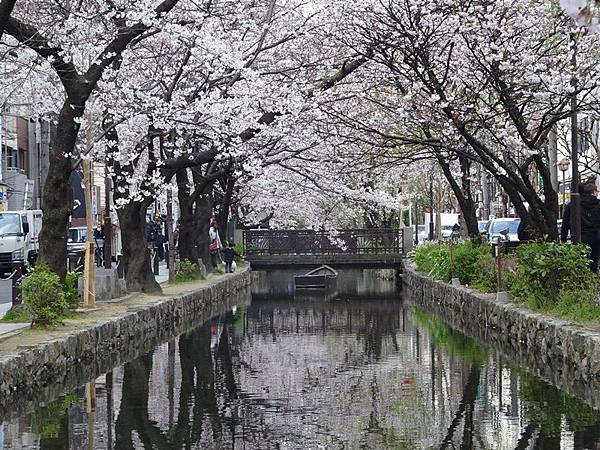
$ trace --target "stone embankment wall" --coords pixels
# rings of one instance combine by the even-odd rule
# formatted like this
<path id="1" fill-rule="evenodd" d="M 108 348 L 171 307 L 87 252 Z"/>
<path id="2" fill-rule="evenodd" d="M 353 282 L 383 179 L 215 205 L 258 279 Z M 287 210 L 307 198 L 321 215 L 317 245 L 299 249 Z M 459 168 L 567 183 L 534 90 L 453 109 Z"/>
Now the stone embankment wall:
<path id="1" fill-rule="evenodd" d="M 600 408 L 600 333 L 576 325 L 570 322 L 551 318 L 520 307 L 508 301 L 497 299 L 495 294 L 483 294 L 468 288 L 455 286 L 434 280 L 416 271 L 412 264 L 406 263 L 403 278 L 405 297 L 408 301 L 438 315 L 450 325 L 467 335 L 491 344 L 501 354 L 509 361 L 520 366 L 546 380 L 568 393 L 582 399 L 595 408 Z"/>
<path id="2" fill-rule="evenodd" d="M 250 268 L 244 268 L 239 272 L 225 277 L 217 283 L 153 303 L 132 308 L 118 316 L 97 323 L 89 328 L 76 331 L 59 338 L 34 347 L 0 357 L 0 418 L 15 417 L 32 410 L 66 392 L 87 382 L 119 365 L 132 360 L 153 349 L 156 345 L 165 342 L 219 314 L 229 311 L 233 305 L 249 304 L 250 298 Z"/>

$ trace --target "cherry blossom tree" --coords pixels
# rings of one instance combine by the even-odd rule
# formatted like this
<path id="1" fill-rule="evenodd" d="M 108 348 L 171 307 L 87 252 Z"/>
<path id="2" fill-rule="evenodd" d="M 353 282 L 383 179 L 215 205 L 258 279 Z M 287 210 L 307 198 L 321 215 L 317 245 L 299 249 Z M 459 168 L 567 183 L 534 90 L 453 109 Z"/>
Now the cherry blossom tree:
<path id="1" fill-rule="evenodd" d="M 40 260 L 63 277 L 66 270 L 66 231 L 71 211 L 69 197 L 69 176 L 72 170 L 72 156 L 76 146 L 80 123 L 88 100 L 105 72 L 122 54 L 128 45 L 136 39 L 140 39 L 160 26 L 163 17 L 177 4 L 177 0 L 165 0 L 154 4 L 146 2 L 131 2 L 117 3 L 109 1 L 100 4 L 87 2 L 72 3 L 20 2 L 5 25 L 5 32 L 25 47 L 47 61 L 64 90 L 64 101 L 57 115 L 57 137 L 50 153 L 49 169 L 43 191 L 44 224 L 40 236 Z"/>
<path id="2" fill-rule="evenodd" d="M 578 80 L 576 91 L 580 109 L 593 108 L 596 103 L 595 93 L 598 80 L 598 67 L 594 57 L 596 39 L 583 33 L 572 34 L 571 20 L 549 2 L 465 2 L 441 0 L 425 4 L 406 1 L 375 5 L 356 14 L 349 37 L 355 46 L 372 55 L 362 75 L 369 89 L 357 98 L 359 105 L 365 103 L 380 114 L 360 116 L 339 104 L 335 106 L 334 114 L 387 142 L 389 150 L 399 146 L 417 146 L 437 149 L 435 156 L 447 161 L 459 157 L 481 166 L 495 177 L 509 196 L 519 215 L 541 234 L 556 238 L 557 194 L 552 187 L 546 156 L 548 135 L 554 125 L 569 116 L 574 77 Z M 540 190 L 532 181 L 532 174 L 536 174 L 543 180 Z M 574 48 L 578 55 L 578 65 L 572 66 Z"/>

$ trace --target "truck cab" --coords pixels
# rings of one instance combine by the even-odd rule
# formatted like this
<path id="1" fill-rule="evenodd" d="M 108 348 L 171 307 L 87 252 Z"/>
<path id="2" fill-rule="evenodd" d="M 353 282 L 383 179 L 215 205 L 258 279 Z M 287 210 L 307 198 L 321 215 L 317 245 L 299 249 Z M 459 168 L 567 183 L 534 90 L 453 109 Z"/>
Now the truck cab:
<path id="1" fill-rule="evenodd" d="M 0 273 L 9 273 L 18 268 L 24 271 L 27 263 L 34 264 L 37 258 L 39 250 L 39 234 L 41 230 L 42 220 L 42 211 L 38 210 L 25 210 L 21 211 L 0 211 Z"/>

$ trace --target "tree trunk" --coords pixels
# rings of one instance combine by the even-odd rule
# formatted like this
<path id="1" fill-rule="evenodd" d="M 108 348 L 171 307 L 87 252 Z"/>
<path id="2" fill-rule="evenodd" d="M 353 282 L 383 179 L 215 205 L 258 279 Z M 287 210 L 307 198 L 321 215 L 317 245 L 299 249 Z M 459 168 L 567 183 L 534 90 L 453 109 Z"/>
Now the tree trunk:
<path id="1" fill-rule="evenodd" d="M 222 201 L 218 217 L 218 223 L 219 227 L 223 232 L 223 238 L 228 239 L 227 233 L 229 218 L 230 208 L 232 204 L 233 197 L 236 180 L 234 176 L 230 173 L 227 178 L 225 191 L 223 195 Z"/>
<path id="2" fill-rule="evenodd" d="M 0 39 L 1 39 L 5 29 L 5 27 L 11 15 L 15 5 L 16 0 L 0 0 Z"/>
<path id="3" fill-rule="evenodd" d="M 468 236 L 472 238 L 481 238 L 476 214 L 476 206 L 473 200 L 471 189 L 471 185 L 469 177 L 470 167 L 470 161 L 463 157 L 459 157 L 462 174 L 461 179 L 461 184 L 458 183 L 451 172 L 450 166 L 443 157 L 438 156 L 438 161 L 443 173 L 449 184 L 459 204 L 466 227 Z"/>
<path id="4" fill-rule="evenodd" d="M 212 216 L 212 203 L 211 188 L 209 191 L 198 197 L 195 203 L 195 220 L 197 224 L 197 237 L 198 253 L 204 264 L 208 269 L 210 266 L 209 262 L 210 258 L 209 247 L 210 243 L 209 232 L 210 224 L 210 220 Z"/>
<path id="5" fill-rule="evenodd" d="M 151 256 L 146 241 L 145 216 L 145 212 L 152 199 L 143 202 L 133 201 L 123 206 L 117 210 L 121 232 L 122 240 L 123 260 L 127 289 L 130 291 L 139 291 L 148 293 L 161 292 L 161 289 L 154 276 L 151 265 Z"/>
<path id="6" fill-rule="evenodd" d="M 188 260 L 192 262 L 197 262 L 200 257 L 198 247 L 197 237 L 198 231 L 195 221 L 194 213 L 190 210 L 192 209 L 187 207 L 180 210 L 179 234 L 178 247 L 180 260 Z"/>
<path id="7" fill-rule="evenodd" d="M 42 195 L 43 225 L 39 239 L 40 249 L 39 262 L 48 265 L 50 269 L 64 279 L 66 272 L 67 248 L 67 230 L 72 209 L 71 200 L 71 191 L 69 179 L 72 168 L 71 158 L 65 156 L 73 151 L 76 141 L 79 126 L 74 121 L 74 112 L 67 100 L 63 105 L 59 117 L 55 143 L 49 154 L 49 164 L 47 177 L 44 186 Z"/>
<path id="8" fill-rule="evenodd" d="M 178 247 L 180 260 L 188 260 L 196 263 L 200 257 L 197 237 L 198 231 L 193 210 L 193 202 L 190 195 L 188 184 L 189 180 L 186 168 L 177 172 L 176 177 L 178 188 L 178 197 L 180 208 L 179 231 Z"/>

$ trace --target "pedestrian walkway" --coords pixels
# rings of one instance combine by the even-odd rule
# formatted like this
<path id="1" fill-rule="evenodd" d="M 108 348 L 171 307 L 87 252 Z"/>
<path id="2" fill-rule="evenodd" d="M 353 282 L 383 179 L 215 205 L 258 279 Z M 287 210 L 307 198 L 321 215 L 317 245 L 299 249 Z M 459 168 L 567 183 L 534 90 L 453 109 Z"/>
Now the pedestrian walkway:
<path id="1" fill-rule="evenodd" d="M 31 327 L 29 323 L 0 323 L 0 340 L 13 336 L 27 329 Z M 0 317 L 4 317 L 7 311 L 11 309 L 12 303 L 0 303 Z"/>
<path id="2" fill-rule="evenodd" d="M 0 340 L 8 338 L 17 335 L 25 330 L 30 328 L 30 323 L 0 323 Z"/>
<path id="3" fill-rule="evenodd" d="M 11 336 L 29 327 L 29 324 L 6 324 L 0 323 L 0 339 Z M 2 289 L 2 293 L 0 295 L 0 319 L 11 309 L 12 293 L 7 289 Z M 169 272 L 166 261 L 159 264 L 159 275 L 155 276 L 157 282 L 160 284 L 167 282 L 169 277 Z"/>
<path id="4" fill-rule="evenodd" d="M 4 317 L 7 311 L 9 311 L 12 305 L 12 283 L 8 280 L 1 280 L 0 289 L 0 318 Z M 13 336 L 26 329 L 30 326 L 28 323 L 22 324 L 4 323 L 0 323 L 0 340 Z"/>

